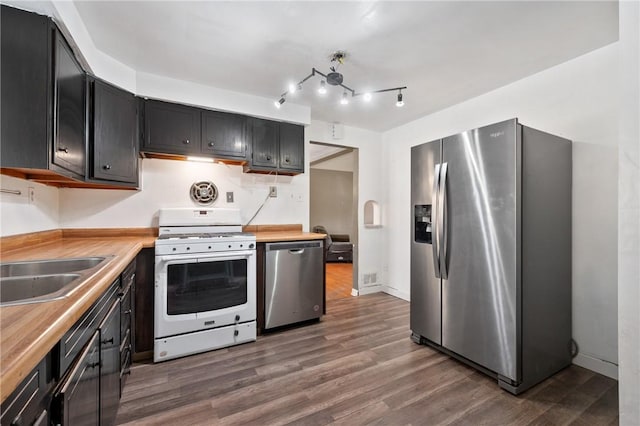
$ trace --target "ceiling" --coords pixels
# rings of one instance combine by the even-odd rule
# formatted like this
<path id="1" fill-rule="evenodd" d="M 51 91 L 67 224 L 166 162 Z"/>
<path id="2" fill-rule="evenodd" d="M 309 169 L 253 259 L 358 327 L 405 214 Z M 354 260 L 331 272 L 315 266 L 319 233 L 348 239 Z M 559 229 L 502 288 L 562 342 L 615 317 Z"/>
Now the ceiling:
<path id="1" fill-rule="evenodd" d="M 357 97 L 348 105 L 338 105 L 343 91 L 331 86 L 326 96 L 320 98 L 315 91 L 321 81 L 317 76 L 305 83 L 303 91 L 288 97 L 287 101 L 310 106 L 312 118 L 381 131 L 386 130 L 497 88 L 615 41 L 618 36 L 618 2 L 574 1 L 421 2 L 377 1 L 341 2 L 309 1 L 211 1 L 207 2 L 169 1 L 74 1 L 96 48 L 137 70 L 240 92 L 277 99 L 290 83 L 301 79 L 310 73 L 312 66 L 328 73 L 330 53 L 344 49 L 349 56 L 339 70 L 344 74 L 344 83 L 359 92 L 406 85 L 404 108 L 395 107 L 395 93 L 378 94 L 368 103 Z"/>

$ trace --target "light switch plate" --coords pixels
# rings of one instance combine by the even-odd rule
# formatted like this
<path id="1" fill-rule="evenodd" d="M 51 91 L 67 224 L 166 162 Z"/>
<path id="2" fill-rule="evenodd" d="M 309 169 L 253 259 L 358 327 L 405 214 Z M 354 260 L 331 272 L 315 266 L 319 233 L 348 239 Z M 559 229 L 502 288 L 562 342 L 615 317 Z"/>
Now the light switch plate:
<path id="1" fill-rule="evenodd" d="M 233 203 L 234 201 L 234 193 L 232 192 L 226 192 L 226 199 L 227 203 Z"/>
<path id="2" fill-rule="evenodd" d="M 269 196 L 274 198 L 277 197 L 277 187 L 275 186 L 270 186 L 270 191 Z"/>

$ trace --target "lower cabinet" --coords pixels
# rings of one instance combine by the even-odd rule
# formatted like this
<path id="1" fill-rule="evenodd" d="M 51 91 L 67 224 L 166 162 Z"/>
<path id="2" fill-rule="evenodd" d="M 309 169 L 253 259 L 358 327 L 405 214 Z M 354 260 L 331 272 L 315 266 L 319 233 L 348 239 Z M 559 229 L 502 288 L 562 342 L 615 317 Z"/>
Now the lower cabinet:
<path id="1" fill-rule="evenodd" d="M 107 316 L 101 325 L 99 330 L 100 336 L 100 425 L 110 425 L 114 424 L 119 405 L 120 393 L 120 303 L 118 299 L 112 306 Z"/>
<path id="2" fill-rule="evenodd" d="M 100 333 L 97 329 L 67 375 L 58 388 L 54 396 L 53 417 L 53 423 L 65 426 L 98 425 L 100 420 Z"/>

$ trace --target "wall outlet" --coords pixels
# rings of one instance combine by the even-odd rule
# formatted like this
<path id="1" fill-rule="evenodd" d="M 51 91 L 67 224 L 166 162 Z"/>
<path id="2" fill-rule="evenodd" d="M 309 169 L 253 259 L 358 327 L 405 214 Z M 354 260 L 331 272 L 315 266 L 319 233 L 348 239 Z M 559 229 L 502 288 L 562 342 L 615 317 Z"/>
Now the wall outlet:
<path id="1" fill-rule="evenodd" d="M 227 203 L 233 203 L 234 201 L 234 193 L 232 192 L 226 192 L 226 199 Z"/>
<path id="2" fill-rule="evenodd" d="M 28 187 L 28 203 L 31 204 L 35 203 L 35 191 L 34 187 Z"/>
<path id="3" fill-rule="evenodd" d="M 269 189 L 270 189 L 269 196 L 274 198 L 277 197 L 277 187 L 275 186 L 270 186 Z"/>

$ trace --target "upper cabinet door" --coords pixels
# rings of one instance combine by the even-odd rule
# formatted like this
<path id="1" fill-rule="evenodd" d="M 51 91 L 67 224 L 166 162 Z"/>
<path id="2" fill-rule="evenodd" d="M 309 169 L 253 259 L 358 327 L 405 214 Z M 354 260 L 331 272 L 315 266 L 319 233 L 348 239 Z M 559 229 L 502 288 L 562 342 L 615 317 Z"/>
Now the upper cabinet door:
<path id="1" fill-rule="evenodd" d="M 0 73 L 1 77 L 0 90 L 1 94 L 0 155 L 0 166 L 40 169 L 48 169 L 50 161 L 47 148 L 51 139 L 50 116 L 51 100 L 50 96 L 51 90 L 50 25 L 48 17 L 1 5 L 0 10 Z"/>
<path id="2" fill-rule="evenodd" d="M 279 123 L 271 121 L 259 119 L 251 119 L 252 137 L 252 157 L 251 162 L 252 166 L 275 168 L 278 166 L 278 137 Z"/>
<path id="3" fill-rule="evenodd" d="M 70 48 L 60 33 L 55 30 L 54 91 L 54 127 L 53 160 L 54 164 L 81 176 L 85 176 L 85 156 L 86 152 L 85 131 L 85 124 L 86 78 L 83 70 L 76 60 Z"/>
<path id="4" fill-rule="evenodd" d="M 280 146 L 279 165 L 280 169 L 299 171 L 304 173 L 304 126 L 285 123 L 280 123 L 280 138 L 279 136 Z"/>
<path id="5" fill-rule="evenodd" d="M 200 110 L 196 108 L 163 102 L 147 100 L 145 104 L 145 130 L 144 143 L 142 149 L 144 151 L 187 155 L 200 153 L 201 149 L 200 136 Z"/>
<path id="6" fill-rule="evenodd" d="M 133 94 L 97 80 L 93 84 L 93 160 L 91 166 L 92 178 L 131 183 L 137 183 L 138 179 L 137 120 L 137 103 Z"/>
<path id="7" fill-rule="evenodd" d="M 202 153 L 218 157 L 238 159 L 245 159 L 247 142 L 245 129 L 246 117 L 234 114 L 210 111 L 202 111 Z"/>

